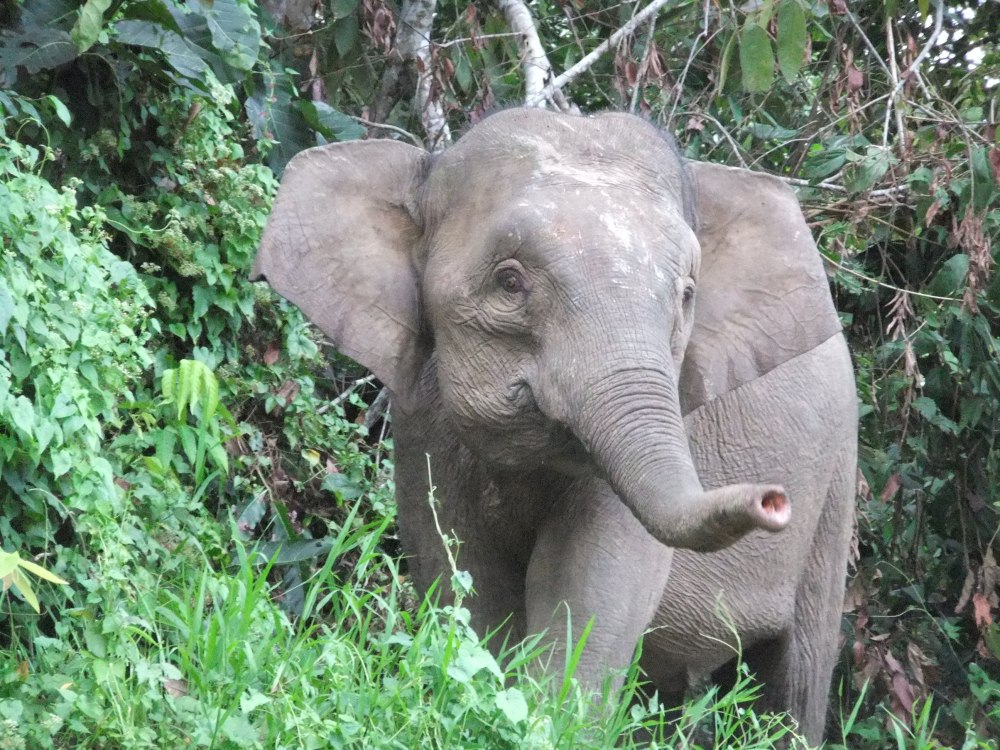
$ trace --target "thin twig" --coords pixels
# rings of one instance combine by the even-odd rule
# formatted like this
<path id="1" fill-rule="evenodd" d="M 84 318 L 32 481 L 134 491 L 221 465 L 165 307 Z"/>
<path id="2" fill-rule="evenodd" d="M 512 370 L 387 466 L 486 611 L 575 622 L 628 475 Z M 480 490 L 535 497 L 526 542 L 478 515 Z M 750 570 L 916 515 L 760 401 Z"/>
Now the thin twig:
<path id="1" fill-rule="evenodd" d="M 396 47 L 404 59 L 413 59 L 417 68 L 417 84 L 414 100 L 427 136 L 427 140 L 431 151 L 441 151 L 451 140 L 451 134 L 440 99 L 433 97 L 433 70 L 431 50 L 431 36 L 436 0 L 404 0 L 399 15 L 396 39 Z"/>
<path id="2" fill-rule="evenodd" d="M 638 67 L 636 75 L 636 81 L 632 93 L 628 112 L 635 113 L 638 103 L 640 91 L 642 87 L 643 79 L 648 70 L 650 55 L 653 46 L 656 23 L 656 18 L 654 15 L 650 20 L 642 58 Z"/>
<path id="3" fill-rule="evenodd" d="M 823 254 L 823 259 L 843 271 L 849 274 L 880 287 L 897 292 L 904 292 L 910 295 L 945 302 L 955 302 L 959 303 L 963 302 L 962 298 L 946 297 L 919 292 L 894 286 L 849 268 Z"/>
<path id="4" fill-rule="evenodd" d="M 573 108 L 561 91 L 555 90 L 544 96 L 541 96 L 552 76 L 552 67 L 538 33 L 536 25 L 530 11 L 522 0 L 494 0 L 495 4 L 504 16 L 508 25 L 520 38 L 521 63 L 524 75 L 525 87 L 525 103 L 529 106 L 545 106 L 546 101 L 552 101 L 557 108 L 563 111 L 568 111 Z"/>
<path id="5" fill-rule="evenodd" d="M 520 37 L 520 33 L 513 31 L 511 32 L 504 32 L 489 34 L 482 34 L 475 37 L 463 37 L 454 39 L 436 44 L 437 48 L 446 48 L 462 44 L 471 43 L 483 40 Z"/>
<path id="6" fill-rule="evenodd" d="M 591 52 L 570 68 L 558 76 L 541 91 L 534 99 L 527 102 L 530 106 L 537 106 L 538 102 L 550 98 L 554 92 L 560 90 L 577 77 L 591 68 L 603 55 L 623 38 L 654 16 L 670 0 L 654 0 Z"/>
<path id="7" fill-rule="evenodd" d="M 703 112 L 681 111 L 680 114 L 707 120 L 713 123 L 732 148 L 734 156 L 739 160 L 741 168 L 750 169 L 743 156 L 739 144 L 726 129 L 719 120 L 713 116 Z"/>
<path id="8" fill-rule="evenodd" d="M 825 181 L 814 183 L 804 179 L 791 177 L 780 175 L 771 175 L 791 185 L 802 187 L 817 188 L 845 194 L 848 192 L 847 188 L 839 184 Z M 888 188 L 884 188 L 870 191 L 866 194 L 870 197 L 874 197 L 895 196 L 907 193 L 909 189 L 905 184 Z"/>
<path id="9" fill-rule="evenodd" d="M 888 58 L 888 67 L 890 78 L 890 82 L 893 87 L 892 92 L 896 91 L 899 83 L 898 68 L 896 60 L 895 39 L 892 26 L 893 18 L 886 18 L 886 42 Z M 902 141 L 903 135 L 902 109 L 892 94 L 887 105 L 884 119 L 882 147 L 888 151 L 889 125 L 892 113 L 896 112 L 897 124 L 897 135 Z"/>
<path id="10" fill-rule="evenodd" d="M 888 77 L 891 79 L 892 75 L 886 63 L 882 58 L 878 50 L 867 36 L 852 12 L 848 9 L 846 16 L 868 49 L 874 59 L 883 69 Z"/>
<path id="11" fill-rule="evenodd" d="M 897 83 L 891 93 L 891 98 L 895 99 L 896 95 L 905 84 L 909 77 L 919 72 L 920 66 L 931 50 L 936 44 L 942 30 L 943 22 L 943 14 L 944 4 L 943 0 L 936 0 L 935 24 L 934 29 L 927 41 L 916 57 Z"/>
<path id="12" fill-rule="evenodd" d="M 407 138 L 417 146 L 423 149 L 424 145 L 418 136 L 402 128 L 390 124 L 374 122 L 358 116 L 348 115 L 355 121 L 367 127 L 385 130 L 397 133 Z"/>
<path id="13" fill-rule="evenodd" d="M 683 88 L 687 75 L 695 57 L 701 51 L 720 33 L 721 29 L 718 29 L 710 35 L 708 33 L 708 19 L 706 10 L 706 24 L 703 30 L 693 41 L 689 55 L 680 76 L 674 84 L 673 89 L 675 93 L 670 113 L 667 118 L 666 123 L 672 124 L 683 93 Z M 701 46 L 699 49 L 699 41 L 701 41 Z"/>
<path id="14" fill-rule="evenodd" d="M 349 384 L 338 396 L 317 409 L 318 414 L 324 413 L 332 407 L 339 405 L 349 398 L 358 388 L 371 383 L 375 380 L 375 376 L 372 374 L 358 379 Z"/>

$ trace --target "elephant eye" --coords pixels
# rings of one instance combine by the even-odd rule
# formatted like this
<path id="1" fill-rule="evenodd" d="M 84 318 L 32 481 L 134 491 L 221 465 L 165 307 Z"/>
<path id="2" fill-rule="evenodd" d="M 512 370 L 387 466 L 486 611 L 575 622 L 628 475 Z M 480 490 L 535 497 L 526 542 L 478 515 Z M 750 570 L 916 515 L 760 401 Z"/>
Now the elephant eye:
<path id="1" fill-rule="evenodd" d="M 691 284 L 689 284 L 684 287 L 683 292 L 683 302 L 686 306 L 693 300 L 695 292 L 695 287 Z"/>
<path id="2" fill-rule="evenodd" d="M 495 275 L 496 282 L 503 291 L 509 294 L 519 294 L 525 291 L 527 285 L 524 276 L 518 269 L 509 266 L 498 269 Z"/>

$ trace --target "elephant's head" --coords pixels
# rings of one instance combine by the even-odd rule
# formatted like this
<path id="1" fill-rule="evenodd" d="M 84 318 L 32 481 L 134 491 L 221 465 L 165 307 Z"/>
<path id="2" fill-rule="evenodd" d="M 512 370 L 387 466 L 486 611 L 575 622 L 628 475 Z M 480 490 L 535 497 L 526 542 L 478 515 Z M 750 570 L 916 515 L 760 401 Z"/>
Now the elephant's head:
<path id="1" fill-rule="evenodd" d="M 488 117 L 443 154 L 435 156 L 394 141 L 364 141 L 320 147 L 298 155 L 287 167 L 253 272 L 305 311 L 341 351 L 366 366 L 393 390 L 398 408 L 412 409 L 421 378 L 439 390 L 443 414 L 469 447 L 491 462 L 522 467 L 545 465 L 563 473 L 596 469 L 654 537 L 671 546 L 708 550 L 727 545 L 755 527 L 777 531 L 789 523 L 790 505 L 780 486 L 736 485 L 703 491 L 690 456 L 680 405 L 679 373 L 694 320 L 702 251 L 695 228 L 694 194 L 684 161 L 655 127 L 628 115 L 573 117 L 536 110 L 511 110 Z M 737 324 L 755 326 L 750 308 Z"/>

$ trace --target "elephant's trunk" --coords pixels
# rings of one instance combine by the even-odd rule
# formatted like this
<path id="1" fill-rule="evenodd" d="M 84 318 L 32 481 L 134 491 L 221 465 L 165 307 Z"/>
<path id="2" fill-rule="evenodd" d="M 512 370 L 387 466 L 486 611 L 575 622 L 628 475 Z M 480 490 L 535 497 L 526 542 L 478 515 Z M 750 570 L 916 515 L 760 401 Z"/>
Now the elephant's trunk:
<path id="1" fill-rule="evenodd" d="M 586 382 L 564 383 L 570 396 L 565 420 L 623 502 L 654 537 L 669 546 L 710 552 L 730 545 L 755 528 L 777 531 L 788 525 L 791 507 L 782 487 L 774 485 L 737 484 L 704 491 L 694 467 L 679 405 L 677 383 L 670 360 L 615 367 Z M 574 387 L 584 389 L 573 394 Z"/>

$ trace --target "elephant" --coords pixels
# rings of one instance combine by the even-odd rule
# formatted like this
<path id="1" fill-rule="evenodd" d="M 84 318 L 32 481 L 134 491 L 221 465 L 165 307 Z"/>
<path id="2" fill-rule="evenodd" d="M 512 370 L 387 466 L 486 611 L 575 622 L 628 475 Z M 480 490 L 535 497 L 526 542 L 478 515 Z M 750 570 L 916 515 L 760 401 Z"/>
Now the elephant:
<path id="1" fill-rule="evenodd" d="M 645 119 L 613 111 L 585 117 L 523 107 L 486 116 L 445 151 L 433 154 L 395 140 L 366 140 L 318 146 L 296 155 L 282 177 L 252 272 L 301 309 L 341 352 L 369 369 L 390 390 L 398 524 L 412 579 L 423 592 L 451 572 L 437 525 L 459 538 L 458 567 L 471 573 L 477 595 L 466 601 L 479 633 L 503 627 L 512 639 L 547 630 L 556 652 L 592 622 L 576 677 L 591 687 L 628 666 L 643 635 L 642 667 L 662 696 L 679 698 L 690 676 L 711 673 L 732 660 L 737 642 L 762 680 L 765 707 L 791 712 L 810 741 L 821 740 L 835 655 L 853 517 L 858 412 L 851 361 L 819 256 L 794 194 L 774 177 L 682 158 L 671 138 Z M 438 519 L 427 499 L 433 482 Z"/>

